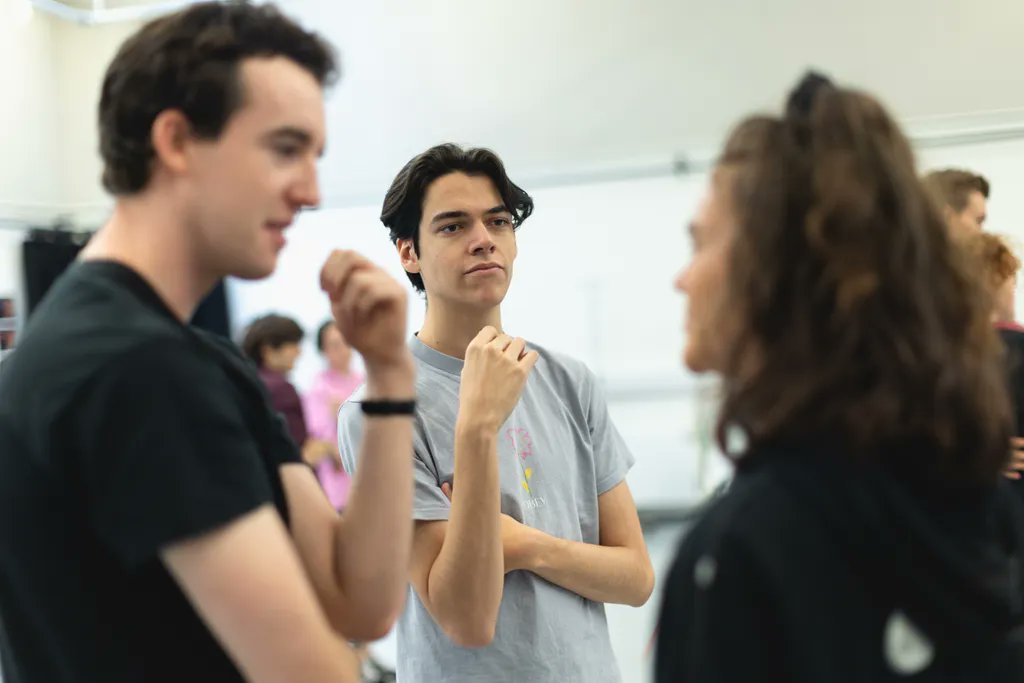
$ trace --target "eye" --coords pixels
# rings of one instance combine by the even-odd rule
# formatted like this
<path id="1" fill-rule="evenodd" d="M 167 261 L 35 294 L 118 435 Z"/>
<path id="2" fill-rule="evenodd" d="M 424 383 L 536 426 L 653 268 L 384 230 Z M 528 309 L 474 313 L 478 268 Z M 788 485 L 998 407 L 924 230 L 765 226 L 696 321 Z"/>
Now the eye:
<path id="1" fill-rule="evenodd" d="M 512 224 L 510 220 L 506 218 L 497 218 L 491 223 L 497 227 L 510 227 Z"/>
<path id="2" fill-rule="evenodd" d="M 438 232 L 444 234 L 452 234 L 456 232 L 461 226 L 461 225 L 457 223 L 452 223 L 439 228 Z"/>
<path id="3" fill-rule="evenodd" d="M 274 152 L 280 157 L 284 159 L 293 159 L 299 156 L 302 151 L 301 147 L 287 144 L 279 144 L 274 147 Z"/>

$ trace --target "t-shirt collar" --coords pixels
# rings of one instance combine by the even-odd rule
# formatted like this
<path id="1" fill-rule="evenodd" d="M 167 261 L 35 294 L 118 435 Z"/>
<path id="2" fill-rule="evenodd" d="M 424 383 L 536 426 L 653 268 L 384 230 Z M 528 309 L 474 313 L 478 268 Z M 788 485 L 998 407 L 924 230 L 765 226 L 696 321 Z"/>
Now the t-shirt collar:
<path id="1" fill-rule="evenodd" d="M 415 334 L 410 341 L 410 349 L 414 356 L 422 362 L 443 372 L 457 376 L 461 375 L 464 364 L 463 360 L 444 354 L 428 346 L 419 339 Z"/>

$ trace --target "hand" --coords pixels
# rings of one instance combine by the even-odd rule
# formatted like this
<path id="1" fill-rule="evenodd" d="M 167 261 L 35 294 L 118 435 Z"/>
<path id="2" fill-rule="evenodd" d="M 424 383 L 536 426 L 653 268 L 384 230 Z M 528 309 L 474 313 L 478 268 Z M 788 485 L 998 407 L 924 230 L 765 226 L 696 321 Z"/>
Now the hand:
<path id="1" fill-rule="evenodd" d="M 365 258 L 353 251 L 334 250 L 329 256 L 320 273 L 321 288 L 329 296 L 332 313 L 339 330 L 351 346 L 363 356 L 369 374 L 379 369 L 384 370 L 397 366 L 413 367 L 406 343 L 407 297 L 405 288 L 381 269 Z"/>
<path id="2" fill-rule="evenodd" d="M 1021 479 L 1021 471 L 1024 471 L 1024 438 L 1018 437 L 1011 438 L 1011 457 L 1010 462 L 1003 473 L 1005 477 L 1016 480 Z"/>
<path id="3" fill-rule="evenodd" d="M 315 439 L 307 439 L 302 446 L 301 453 L 303 461 L 310 466 L 316 467 L 321 462 L 332 455 L 330 444 L 328 442 Z"/>
<path id="4" fill-rule="evenodd" d="M 509 515 L 502 512 L 501 517 L 501 529 L 504 560 L 504 570 L 506 574 L 511 571 L 531 568 L 533 540 L 538 531 L 518 521 Z M 441 490 L 451 503 L 452 497 L 452 484 L 443 481 Z"/>
<path id="5" fill-rule="evenodd" d="M 525 351 L 525 341 L 521 338 L 513 338 L 497 332 L 493 327 L 487 326 L 472 340 L 467 348 L 465 363 L 461 374 L 459 419 L 496 432 L 506 420 L 518 401 L 529 374 L 539 357 L 536 351 Z"/>

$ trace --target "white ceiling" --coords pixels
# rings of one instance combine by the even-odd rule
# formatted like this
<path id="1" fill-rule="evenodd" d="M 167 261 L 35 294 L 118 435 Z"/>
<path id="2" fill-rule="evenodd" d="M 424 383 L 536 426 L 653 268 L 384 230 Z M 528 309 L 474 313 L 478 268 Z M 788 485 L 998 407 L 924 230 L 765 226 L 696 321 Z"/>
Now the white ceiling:
<path id="1" fill-rule="evenodd" d="M 592 180 L 605 169 L 627 169 L 623 175 L 668 168 L 673 158 L 706 160 L 738 117 L 753 110 L 777 108 L 790 84 L 811 65 L 841 80 L 876 92 L 915 133 L 1010 125 L 1014 135 L 1024 135 L 1024 3 L 1020 0 L 520 0 L 281 0 L 283 10 L 322 32 L 340 49 L 345 76 L 328 98 L 330 147 L 323 163 L 324 193 L 329 204 L 378 204 L 393 175 L 410 156 L 441 140 L 488 146 L 502 154 L 516 178 L 532 188 L 559 177 Z M 168 0 L 105 0 L 106 8 L 161 6 Z M 90 0 L 66 0 L 66 5 L 94 6 Z"/>
<path id="2" fill-rule="evenodd" d="M 341 50 L 346 75 L 329 100 L 330 150 L 324 163 L 325 195 L 341 200 L 380 199 L 391 177 L 410 156 L 443 139 L 494 147 L 520 176 L 538 177 L 545 172 L 585 172 L 592 167 L 668 160 L 674 155 L 706 157 L 742 113 L 777 106 L 787 88 L 808 65 L 821 68 L 840 80 L 872 90 L 918 129 L 971 126 L 981 123 L 1024 123 L 1024 3 L 1017 0 L 862 0 L 853 3 L 824 0 L 630 0 L 519 0 L 514 3 L 473 0 L 290 0 L 279 5 L 329 37 Z"/>

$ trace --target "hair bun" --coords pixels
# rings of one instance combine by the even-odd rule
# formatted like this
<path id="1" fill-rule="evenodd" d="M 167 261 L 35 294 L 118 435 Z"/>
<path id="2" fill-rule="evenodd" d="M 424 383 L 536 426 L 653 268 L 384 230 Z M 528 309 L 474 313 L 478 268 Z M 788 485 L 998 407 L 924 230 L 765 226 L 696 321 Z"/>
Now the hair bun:
<path id="1" fill-rule="evenodd" d="M 815 71 L 808 71 L 791 92 L 787 100 L 786 113 L 787 118 L 803 120 L 809 118 L 816 98 L 822 90 L 835 88 L 833 82 L 827 77 Z"/>

